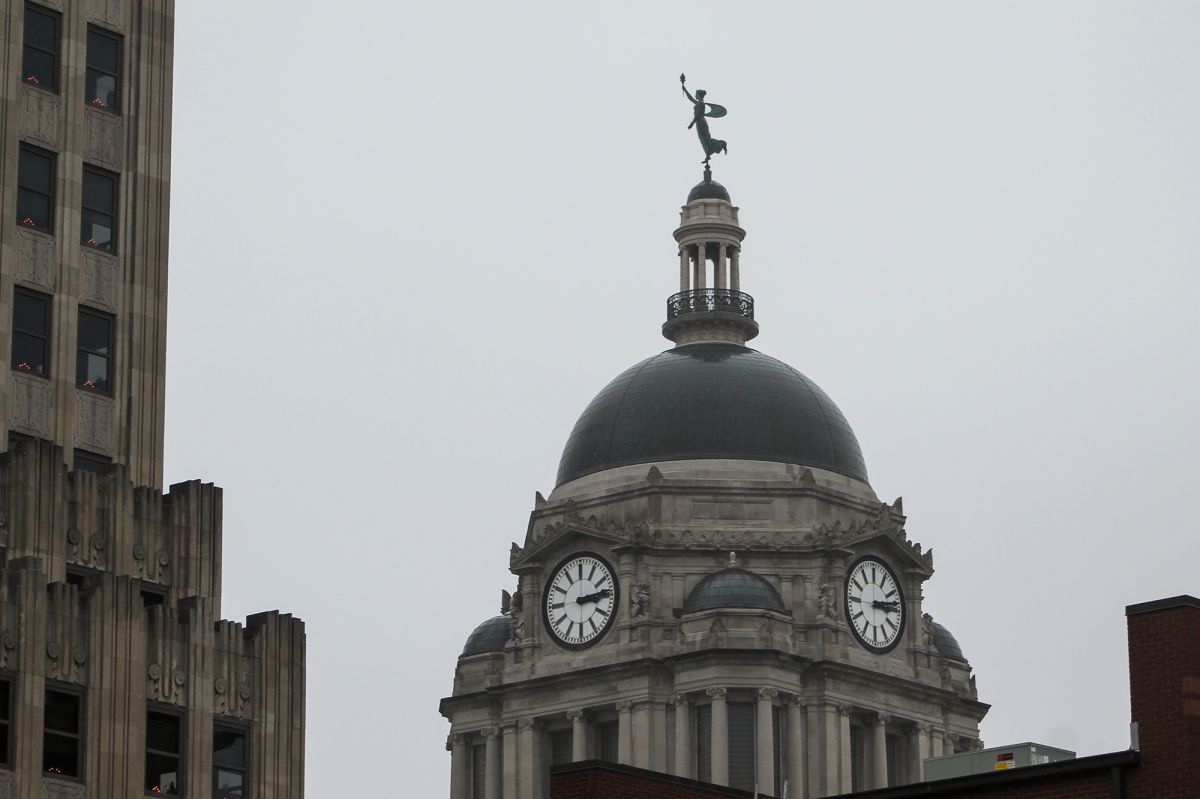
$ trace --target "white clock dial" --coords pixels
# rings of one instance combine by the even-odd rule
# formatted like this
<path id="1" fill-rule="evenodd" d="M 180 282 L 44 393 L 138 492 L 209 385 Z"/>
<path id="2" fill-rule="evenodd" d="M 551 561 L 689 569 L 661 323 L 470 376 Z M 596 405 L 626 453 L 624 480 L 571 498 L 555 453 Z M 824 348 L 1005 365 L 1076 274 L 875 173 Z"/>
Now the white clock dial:
<path id="1" fill-rule="evenodd" d="M 899 584 L 892 572 L 882 561 L 871 557 L 864 557 L 855 563 L 846 578 L 845 607 L 847 619 L 858 640 L 871 651 L 885 652 L 896 646 L 901 639 L 905 624 L 905 610 L 903 593 Z"/>
<path id="2" fill-rule="evenodd" d="M 611 567 L 603 558 L 591 553 L 579 553 L 566 558 L 550 575 L 543 595 L 543 618 L 548 631 L 555 640 L 569 648 L 582 648 L 597 643 L 611 625 L 618 607 L 618 585 Z"/>

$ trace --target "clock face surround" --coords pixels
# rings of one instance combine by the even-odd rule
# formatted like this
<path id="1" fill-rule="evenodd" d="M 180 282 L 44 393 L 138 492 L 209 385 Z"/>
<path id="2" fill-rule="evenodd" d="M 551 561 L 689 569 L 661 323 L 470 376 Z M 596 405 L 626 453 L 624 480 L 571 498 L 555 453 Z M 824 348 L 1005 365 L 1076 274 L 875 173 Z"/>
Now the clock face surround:
<path id="1" fill-rule="evenodd" d="M 581 649 L 597 644 L 612 626 L 619 606 L 619 587 L 613 568 L 603 557 L 591 552 L 579 552 L 566 557 L 549 575 L 543 593 L 542 610 L 543 620 L 551 638 L 561 646 L 570 649 Z"/>
<path id="2" fill-rule="evenodd" d="M 881 559 L 871 556 L 863 556 L 852 565 L 847 575 L 845 585 L 845 610 L 848 623 L 859 642 L 870 651 L 881 654 L 892 650 L 902 640 L 906 622 L 906 614 L 903 590 L 891 569 Z"/>

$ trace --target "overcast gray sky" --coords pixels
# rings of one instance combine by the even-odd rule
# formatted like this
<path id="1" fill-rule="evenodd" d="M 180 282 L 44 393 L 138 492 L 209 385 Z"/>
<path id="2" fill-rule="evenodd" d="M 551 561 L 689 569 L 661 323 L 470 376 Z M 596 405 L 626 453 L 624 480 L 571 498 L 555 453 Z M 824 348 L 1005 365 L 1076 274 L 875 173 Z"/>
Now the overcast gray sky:
<path id="1" fill-rule="evenodd" d="M 671 232 L 701 157 L 677 83 L 680 71 L 730 113 L 711 127 L 730 147 L 714 168 L 743 212 L 743 287 L 756 296 L 762 333 L 753 346 L 796 366 L 829 392 L 855 428 L 880 498 L 904 497 L 910 537 L 936 550 L 926 607 L 958 637 L 993 708 L 982 727 L 988 745 L 1033 740 L 1095 754 L 1128 745 L 1124 604 L 1199 590 L 1195 478 L 1200 474 L 1199 265 L 1200 249 L 1200 6 L 1193 2 L 973 2 L 563 3 L 181 0 L 177 14 L 167 480 L 201 477 L 225 487 L 225 616 L 282 608 L 308 622 L 308 796 L 362 796 L 403 779 L 403 796 L 446 796 L 450 765 L 437 700 L 450 692 L 455 659 L 472 627 L 497 612 L 510 542 L 522 539 L 535 490 L 549 492 L 569 428 L 591 397 L 623 368 L 669 345 L 658 332 L 678 268 Z"/>

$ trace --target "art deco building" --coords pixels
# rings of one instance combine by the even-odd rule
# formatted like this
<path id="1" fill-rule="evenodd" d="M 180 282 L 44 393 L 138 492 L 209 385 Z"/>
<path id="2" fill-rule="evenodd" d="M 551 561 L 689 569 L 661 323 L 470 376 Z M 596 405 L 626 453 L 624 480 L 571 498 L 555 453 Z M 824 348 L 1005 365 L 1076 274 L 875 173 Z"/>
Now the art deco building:
<path id="1" fill-rule="evenodd" d="M 925 758 L 979 747 L 978 725 L 988 706 L 979 702 L 970 667 L 952 636 L 923 611 L 922 586 L 933 574 L 932 554 L 908 538 L 901 501 L 881 502 L 872 489 L 855 434 L 832 400 L 798 370 L 744 345 L 758 333 L 752 297 L 742 292 L 744 229 L 728 192 L 707 174 L 688 196 L 676 231 L 680 292 L 669 298 L 662 333 L 676 345 L 635 365 L 611 381 L 583 411 L 564 448 L 553 493 L 537 498 L 522 545 L 513 545 L 509 567 L 518 583 L 502 614 L 483 623 L 469 636 L 441 711 L 451 723 L 452 799 L 523 799 L 546 796 L 549 765 L 598 758 L 774 795 L 817 797 L 920 780 Z"/>
<path id="2" fill-rule="evenodd" d="M 0 340 L 11 367 L 0 372 L 0 650 L 0 798 L 160 796 L 294 798 L 303 795 L 304 630 L 302 621 L 276 612 L 257 614 L 244 624 L 221 620 L 221 489 L 195 481 L 163 488 L 164 392 L 174 4 L 171 0 L 3 0 L 0 167 Z"/>

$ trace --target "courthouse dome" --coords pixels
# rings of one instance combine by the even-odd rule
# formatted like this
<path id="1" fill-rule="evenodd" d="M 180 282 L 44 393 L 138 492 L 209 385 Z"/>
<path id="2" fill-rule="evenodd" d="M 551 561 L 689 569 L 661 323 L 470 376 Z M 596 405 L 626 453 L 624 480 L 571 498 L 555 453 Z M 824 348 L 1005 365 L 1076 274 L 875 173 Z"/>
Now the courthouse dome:
<path id="1" fill-rule="evenodd" d="M 786 613 L 781 598 L 775 588 L 761 576 L 742 568 L 734 566 L 707 576 L 694 588 L 685 601 L 684 613 L 689 613 L 720 608 L 749 608 L 762 609 Z"/>
<path id="2" fill-rule="evenodd" d="M 634 464 L 697 459 L 725 459 L 771 461 L 822 469 L 867 482 L 866 468 L 855 435 L 837 406 L 818 386 L 792 367 L 757 351 L 735 344 L 701 343 L 677 347 L 644 360 L 616 377 L 587 406 L 571 433 L 560 460 L 556 486 L 607 469 Z"/>
<path id="3" fill-rule="evenodd" d="M 967 662 L 959 644 L 951 632 L 945 627 L 934 621 L 933 644 L 938 653 L 948 659 L 964 662 Z"/>
<path id="4" fill-rule="evenodd" d="M 489 652 L 502 651 L 511 634 L 512 618 L 502 615 L 488 619 L 476 627 L 469 636 L 460 657 L 464 657 Z"/>

